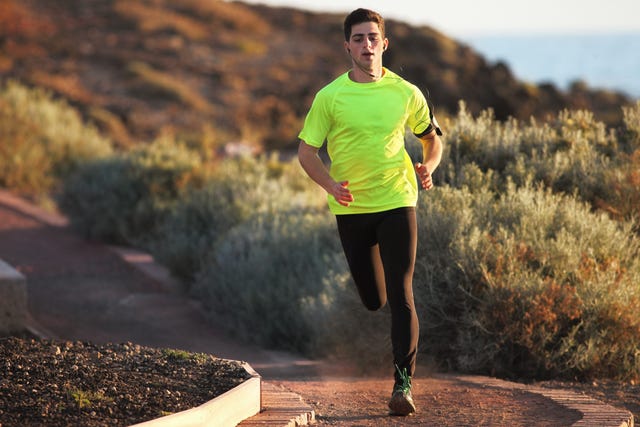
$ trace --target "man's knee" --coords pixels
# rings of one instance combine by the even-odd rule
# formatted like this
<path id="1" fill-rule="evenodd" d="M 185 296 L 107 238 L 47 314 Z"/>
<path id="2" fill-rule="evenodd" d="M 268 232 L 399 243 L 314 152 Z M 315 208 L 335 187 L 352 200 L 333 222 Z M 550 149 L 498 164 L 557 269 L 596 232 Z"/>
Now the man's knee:
<path id="1" fill-rule="evenodd" d="M 367 299 L 363 298 L 362 301 L 365 307 L 370 311 L 376 311 L 382 308 L 383 308 L 386 303 L 386 301 L 385 300 L 375 299 Z"/>

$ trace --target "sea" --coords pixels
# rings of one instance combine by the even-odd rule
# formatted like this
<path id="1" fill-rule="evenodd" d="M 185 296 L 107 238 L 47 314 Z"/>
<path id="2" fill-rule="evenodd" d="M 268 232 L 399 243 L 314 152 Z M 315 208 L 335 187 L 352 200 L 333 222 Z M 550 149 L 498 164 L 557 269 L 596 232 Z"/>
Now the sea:
<path id="1" fill-rule="evenodd" d="M 568 89 L 572 83 L 579 81 L 586 83 L 590 88 L 607 89 L 623 92 L 633 99 L 640 99 L 640 32 L 622 33 L 586 34 L 495 35 L 469 36 L 460 40 L 482 55 L 492 64 L 500 61 L 505 62 L 518 80 L 534 83 L 551 83 L 563 90 Z"/>

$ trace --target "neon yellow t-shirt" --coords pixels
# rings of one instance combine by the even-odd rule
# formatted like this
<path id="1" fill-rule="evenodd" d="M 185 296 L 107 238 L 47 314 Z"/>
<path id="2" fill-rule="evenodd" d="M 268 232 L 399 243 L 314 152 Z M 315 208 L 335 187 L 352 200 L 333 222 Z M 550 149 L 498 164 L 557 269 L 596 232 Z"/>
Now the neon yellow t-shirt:
<path id="1" fill-rule="evenodd" d="M 403 207 L 415 206 L 417 202 L 418 188 L 412 161 L 405 149 L 404 135 L 408 126 L 415 135 L 422 134 L 430 123 L 429 108 L 423 95 L 417 87 L 385 68 L 383 77 L 379 81 L 368 83 L 358 83 L 351 80 L 346 72 L 317 93 L 298 138 L 313 147 L 320 148 L 326 139 L 328 153 L 331 160 L 330 174 L 336 182 L 348 181 L 354 200 L 348 207 L 340 205 L 328 194 L 329 209 L 335 214 L 372 213 Z"/>

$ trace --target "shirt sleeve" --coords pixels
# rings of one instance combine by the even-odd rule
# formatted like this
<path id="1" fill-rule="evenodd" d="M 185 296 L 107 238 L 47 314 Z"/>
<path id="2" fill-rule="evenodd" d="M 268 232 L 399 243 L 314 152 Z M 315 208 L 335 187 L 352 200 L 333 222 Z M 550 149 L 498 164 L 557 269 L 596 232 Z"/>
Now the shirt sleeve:
<path id="1" fill-rule="evenodd" d="M 431 131 L 431 122 L 429 106 L 423 94 L 417 87 L 413 86 L 413 95 L 410 104 L 409 118 L 407 124 L 414 134 L 419 137 Z"/>
<path id="2" fill-rule="evenodd" d="M 327 98 L 321 90 L 316 96 L 308 113 L 305 119 L 303 127 L 298 136 L 302 140 L 306 143 L 314 147 L 319 148 L 323 145 L 329 131 L 331 123 L 331 118 L 328 105 Z"/>

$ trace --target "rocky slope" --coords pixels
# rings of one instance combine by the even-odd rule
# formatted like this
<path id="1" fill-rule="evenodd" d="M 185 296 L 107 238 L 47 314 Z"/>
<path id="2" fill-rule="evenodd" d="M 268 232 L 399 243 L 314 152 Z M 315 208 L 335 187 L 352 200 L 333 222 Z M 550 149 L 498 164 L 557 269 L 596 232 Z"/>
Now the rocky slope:
<path id="1" fill-rule="evenodd" d="M 342 47 L 342 16 L 213 0 L 3 0 L 0 4 L 0 80 L 17 79 L 29 85 L 46 87 L 71 102 L 123 146 L 150 139 L 163 132 L 172 132 L 189 141 L 206 144 L 243 140 L 261 147 L 282 149 L 295 143 L 297 131 L 316 91 L 350 65 Z M 621 116 L 620 106 L 629 102 L 625 95 L 587 88 L 578 82 L 568 92 L 562 92 L 551 85 L 536 86 L 519 82 L 506 65 L 489 63 L 469 47 L 429 27 L 417 27 L 389 20 L 387 32 L 392 44 L 386 54 L 385 64 L 429 93 L 440 114 L 456 114 L 459 100 L 464 99 L 471 112 L 492 107 L 498 120 L 512 116 L 526 120 L 532 115 L 543 118 L 563 108 L 586 108 L 595 112 L 599 119 L 611 124 L 619 123 Z"/>

